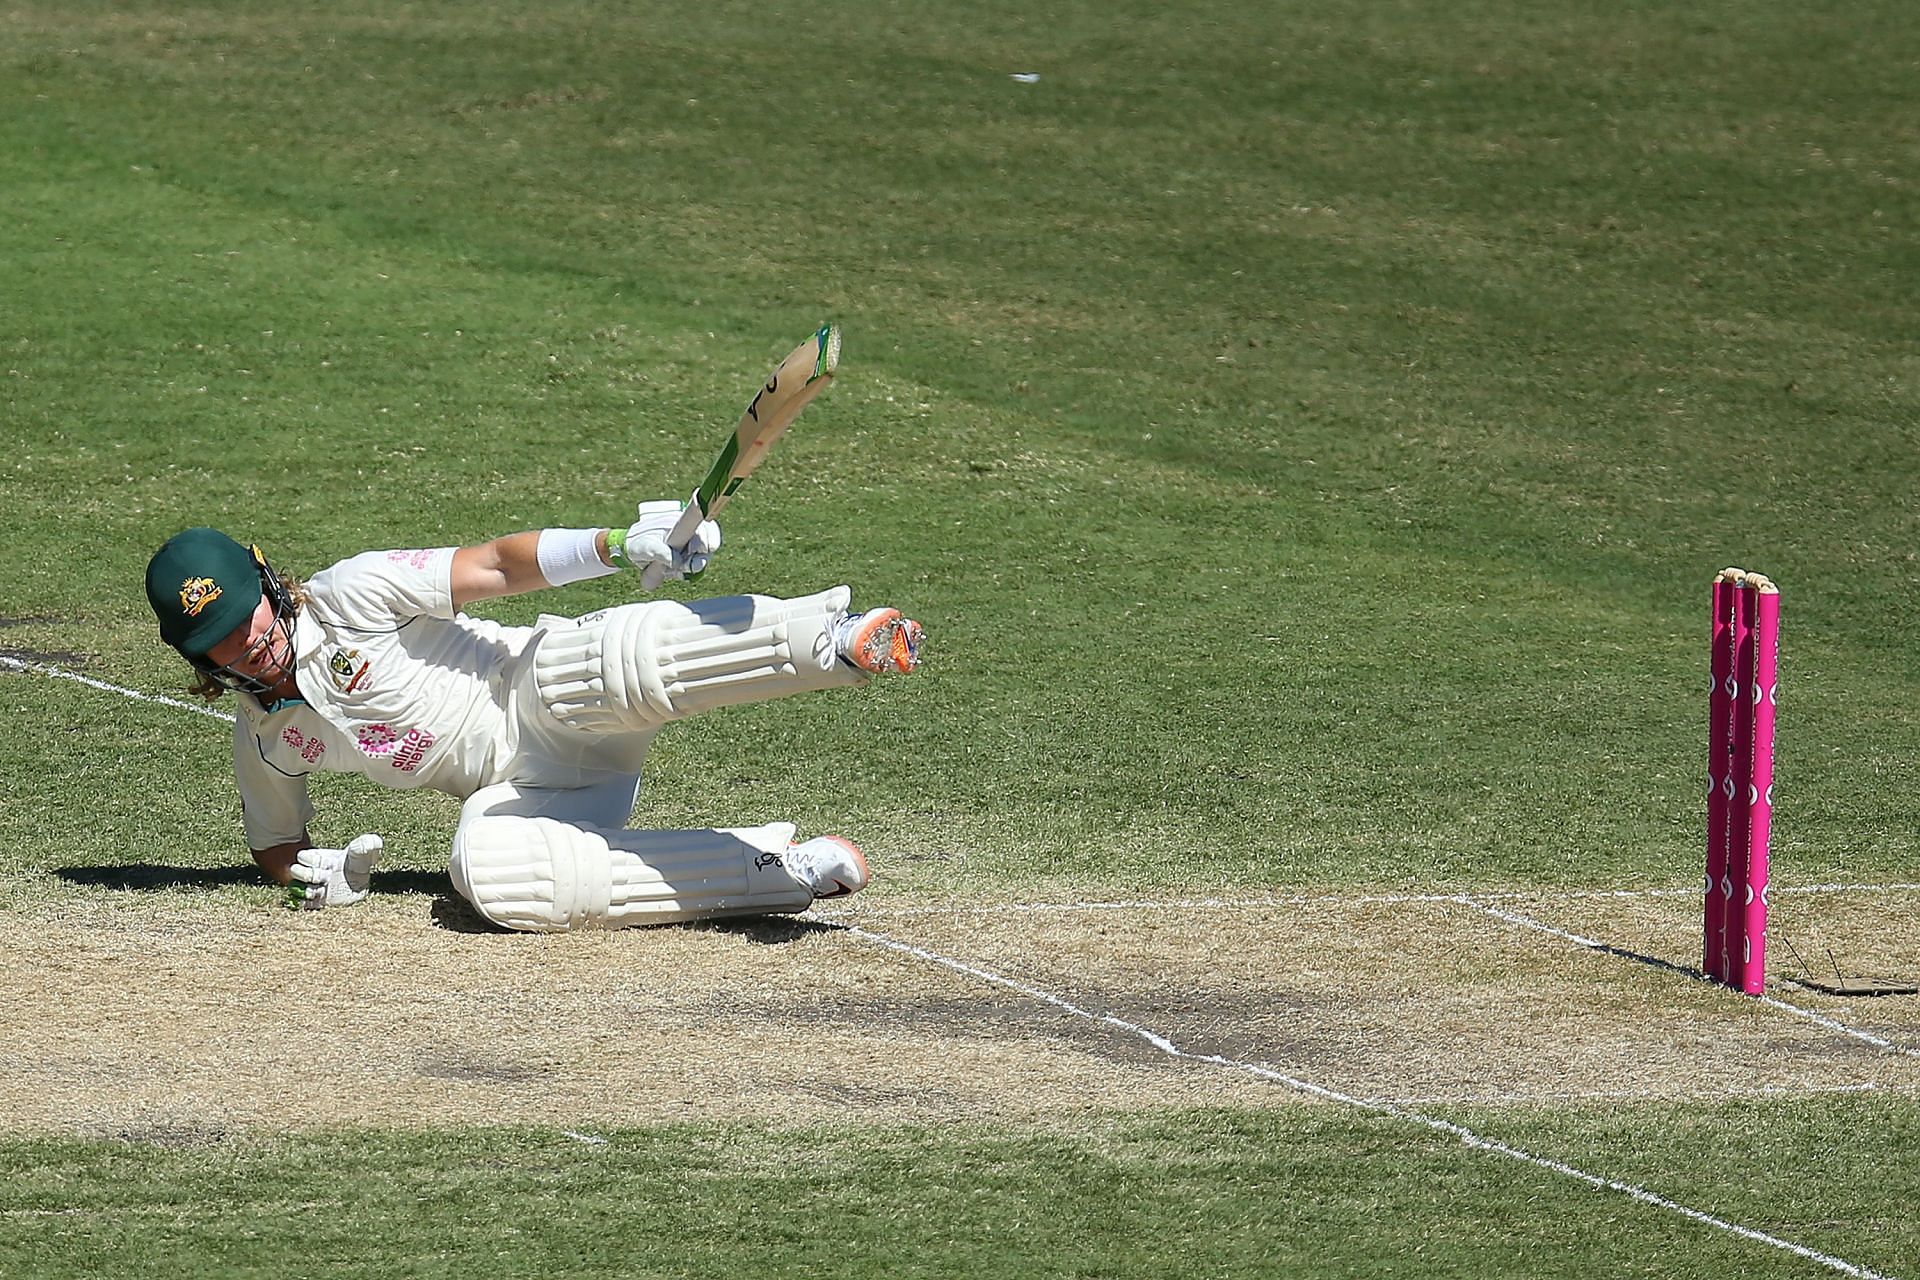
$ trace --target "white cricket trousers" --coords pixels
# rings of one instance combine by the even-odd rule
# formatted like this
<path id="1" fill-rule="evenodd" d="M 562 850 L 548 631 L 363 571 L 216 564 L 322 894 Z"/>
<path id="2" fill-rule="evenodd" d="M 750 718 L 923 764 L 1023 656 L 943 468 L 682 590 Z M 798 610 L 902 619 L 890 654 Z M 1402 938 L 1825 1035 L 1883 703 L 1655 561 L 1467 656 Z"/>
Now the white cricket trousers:
<path id="1" fill-rule="evenodd" d="M 836 657 L 831 631 L 846 611 L 851 591 L 843 586 L 796 600 L 747 595 L 690 602 L 662 601 L 623 606 L 575 619 L 541 618 L 542 635 L 510 692 L 514 712 L 500 780 L 473 793 L 462 809 L 448 870 L 456 888 L 484 918 L 505 928 L 546 932 L 656 924 L 731 915 L 799 912 L 811 905 L 811 890 L 787 873 L 781 857 L 796 831 L 792 823 L 683 830 L 628 829 L 646 748 L 663 725 L 709 709 L 864 683 L 870 676 Z"/>

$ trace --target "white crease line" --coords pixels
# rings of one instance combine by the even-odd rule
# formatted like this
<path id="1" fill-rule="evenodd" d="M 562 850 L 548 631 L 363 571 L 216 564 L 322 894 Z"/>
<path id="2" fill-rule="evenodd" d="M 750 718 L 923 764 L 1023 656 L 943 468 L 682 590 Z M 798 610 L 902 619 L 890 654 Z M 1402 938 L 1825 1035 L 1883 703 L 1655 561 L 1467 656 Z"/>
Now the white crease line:
<path id="1" fill-rule="evenodd" d="M 938 915 L 1060 914 L 1135 911 L 1183 911 L 1216 909 L 1262 909 L 1309 906 L 1355 906 L 1460 903 L 1468 899 L 1458 893 L 1350 895 L 1316 894 L 1093 901 L 992 903 L 978 905 L 950 904 L 891 908 L 884 906 L 851 903 L 837 911 L 821 913 L 836 919 L 868 918 L 902 918 Z M 1571 891 L 1551 890 L 1473 892 L 1474 904 L 1501 901 L 1527 902 L 1543 899 L 1624 899 L 1703 896 L 1701 889 L 1655 888 Z M 1835 883 L 1794 886 L 1772 884 L 1770 894 L 1888 893 L 1920 891 L 1920 883 L 1894 882 L 1886 883 Z"/>
<path id="2" fill-rule="evenodd" d="M 1350 896 L 1326 895 L 1268 896 L 1245 898 L 1216 897 L 1166 900 L 1136 900 L 1012 903 L 973 905 L 956 904 L 893 908 L 849 905 L 839 916 L 884 916 L 895 918 L 935 915 L 980 915 L 1139 911 L 1181 911 L 1211 909 L 1252 909 L 1323 904 L 1363 906 L 1458 902 L 1457 894 L 1383 894 Z"/>
<path id="3" fill-rule="evenodd" d="M 1857 884 L 1837 883 L 1802 886 L 1789 886 L 1769 885 L 1768 892 L 1769 897 L 1781 894 L 1804 894 L 1811 893 L 1920 891 L 1920 883 L 1895 882 L 1876 884 Z"/>
<path id="4" fill-rule="evenodd" d="M 1487 900 L 1523 900 L 1551 897 L 1567 899 L 1619 898 L 1623 899 L 1677 897 L 1700 898 L 1704 896 L 1701 887 L 1678 888 L 1617 889 L 1613 890 L 1556 890 L 1550 889 L 1477 893 L 1477 897 Z M 1788 894 L 1815 894 L 1853 892 L 1907 892 L 1920 891 L 1920 883 L 1906 882 L 1882 883 L 1832 883 L 1805 885 L 1786 885 L 1774 883 L 1769 886 L 1769 896 Z"/>
<path id="5" fill-rule="evenodd" d="M 196 705 L 161 695 L 149 694 L 104 682 L 52 665 L 31 662 L 0 654 L 0 667 L 72 681 L 97 690 L 114 693 L 134 700 L 183 710 L 229 723 L 233 722 L 233 716 L 205 706 Z"/>
<path id="6" fill-rule="evenodd" d="M 1890 1276 L 1679 1203 L 1639 1186 L 1611 1179 L 1485 1137 L 1461 1125 L 1385 1102 L 1362 1099 L 1253 1063 L 1184 1051 L 1165 1036 L 1112 1014 L 1096 1014 L 1059 996 L 960 960 L 853 925 L 839 924 L 833 926 L 871 943 L 1014 992 L 1056 1008 L 1072 1016 L 1134 1035 L 1172 1058 L 1224 1067 L 1280 1084 L 1307 1095 L 1376 1113 L 1392 1116 L 1452 1136 L 1470 1148 L 1485 1151 L 1570 1178 L 1596 1189 L 1610 1190 L 1724 1232 L 1783 1251 L 1860 1280 L 1895 1280 Z"/>
<path id="7" fill-rule="evenodd" d="M 1859 1040 L 1890 1053 L 1911 1057 L 1920 1057 L 1920 1050 L 1899 1046 L 1893 1042 L 1797 1005 L 1763 994 L 1757 994 L 1750 997 L 1764 1005 L 1789 1013 Z M 1614 955 L 1622 954 L 1618 949 L 1603 943 L 1511 911 L 1507 911 L 1463 895 L 1457 901 L 1505 922 L 1572 942 L 1584 948 Z"/>
<path id="8" fill-rule="evenodd" d="M 1552 889 L 1500 891 L 1488 893 L 1475 893 L 1477 897 L 1487 900 L 1523 900 L 1551 897 L 1566 899 L 1691 897 L 1704 897 L 1702 887 L 1597 890 L 1556 890 Z M 1856 892 L 1905 892 L 1920 891 L 1920 883 L 1891 882 L 1887 883 L 1833 883 L 1806 885 L 1784 885 L 1776 883 L 1769 885 L 1769 895 Z"/>

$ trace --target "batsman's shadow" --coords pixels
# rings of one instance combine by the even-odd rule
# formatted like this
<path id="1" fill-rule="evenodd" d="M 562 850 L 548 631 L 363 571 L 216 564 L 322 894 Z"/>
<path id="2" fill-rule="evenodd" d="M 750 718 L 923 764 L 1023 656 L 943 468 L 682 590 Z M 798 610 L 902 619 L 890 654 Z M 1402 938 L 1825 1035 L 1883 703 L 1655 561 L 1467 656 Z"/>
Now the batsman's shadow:
<path id="1" fill-rule="evenodd" d="M 119 865 L 54 868 L 54 873 L 68 883 L 127 892 L 150 892 L 183 889 L 208 889 L 237 885 L 272 887 L 256 867 L 242 865 L 205 868 L 146 863 Z M 376 871 L 372 877 L 372 889 L 380 893 L 442 896 L 450 889 L 445 875 L 402 870 Z"/>
<path id="2" fill-rule="evenodd" d="M 273 888 L 255 867 L 243 865 L 204 868 L 145 863 L 121 865 L 55 868 L 53 873 L 68 883 L 131 893 L 251 886 L 266 890 Z M 421 895 L 432 898 L 431 918 L 435 927 L 455 933 L 504 935 L 512 932 L 483 918 L 453 890 L 446 874 L 391 869 L 373 873 L 371 887 L 376 893 Z M 785 915 L 728 918 L 655 926 L 728 934 L 762 945 L 785 945 L 811 935 L 835 931 L 842 926 Z"/>
<path id="3" fill-rule="evenodd" d="M 788 915 L 736 917 L 689 922 L 682 926 L 689 930 L 719 933 L 741 937 L 750 942 L 765 945 L 787 945 L 807 936 L 840 931 L 840 927 L 826 922 Z"/>
<path id="4" fill-rule="evenodd" d="M 1701 980 L 1702 974 L 1697 970 L 1657 956 L 1637 952 L 1617 945 L 1600 943 L 1591 948 L 1598 953 L 1635 962 L 1653 968 L 1666 971 L 1688 979 Z"/>

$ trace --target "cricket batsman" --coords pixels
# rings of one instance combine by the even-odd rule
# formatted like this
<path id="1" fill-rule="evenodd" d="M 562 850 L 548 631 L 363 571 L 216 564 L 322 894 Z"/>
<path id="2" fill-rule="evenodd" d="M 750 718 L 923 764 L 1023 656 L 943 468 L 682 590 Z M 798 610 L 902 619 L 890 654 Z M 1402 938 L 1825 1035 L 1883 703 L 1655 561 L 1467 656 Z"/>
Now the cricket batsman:
<path id="1" fill-rule="evenodd" d="M 630 527 L 518 532 L 473 546 L 363 552 L 301 582 L 277 573 L 262 553 L 208 527 L 172 536 L 149 561 L 145 586 L 163 638 L 195 668 L 202 697 L 236 696 L 233 761 L 246 839 L 257 864 L 303 908 L 339 907 L 364 899 L 383 844 L 367 833 L 338 849 L 313 846 L 307 776 L 319 770 L 359 774 L 394 789 L 430 787 L 464 799 L 448 866 L 453 885 L 485 919 L 508 929 L 542 931 L 638 926 L 734 915 L 803 912 L 814 900 L 855 893 L 869 882 L 862 851 L 837 835 L 794 842 L 794 824 L 687 830 L 629 829 L 647 748 L 664 724 L 714 708 L 863 683 L 917 667 L 923 629 L 892 607 L 851 614 L 846 585 L 794 600 L 747 594 L 688 602 L 651 600 L 516 628 L 464 615 L 467 604 L 634 570 L 646 591 L 701 570 L 722 542 L 718 524 L 704 520 L 681 547 L 668 543 L 682 504 L 645 502 Z"/>

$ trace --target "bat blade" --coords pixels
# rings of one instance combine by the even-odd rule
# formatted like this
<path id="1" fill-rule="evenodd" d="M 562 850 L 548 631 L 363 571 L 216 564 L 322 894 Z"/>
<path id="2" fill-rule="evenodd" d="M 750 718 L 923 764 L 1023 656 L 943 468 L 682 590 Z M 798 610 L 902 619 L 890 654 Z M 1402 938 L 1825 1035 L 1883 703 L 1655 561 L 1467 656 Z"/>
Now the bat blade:
<path id="1" fill-rule="evenodd" d="M 755 396 L 698 487 L 667 540 L 676 549 L 684 547 L 701 521 L 713 518 L 764 459 L 771 447 L 832 380 L 841 352 L 841 331 L 836 324 L 822 326 L 782 361 Z"/>

